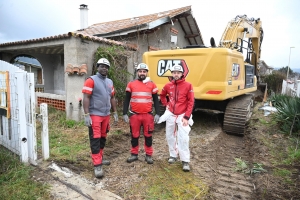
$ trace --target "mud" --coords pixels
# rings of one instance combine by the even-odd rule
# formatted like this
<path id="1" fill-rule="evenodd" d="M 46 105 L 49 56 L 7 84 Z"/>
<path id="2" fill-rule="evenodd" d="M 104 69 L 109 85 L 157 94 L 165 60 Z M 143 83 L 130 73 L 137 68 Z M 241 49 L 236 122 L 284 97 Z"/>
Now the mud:
<path id="1" fill-rule="evenodd" d="M 273 169 L 267 149 L 257 138 L 263 129 L 248 127 L 244 137 L 223 133 L 221 126 L 220 115 L 213 115 L 197 111 L 194 115 L 194 119 L 195 123 L 190 134 L 191 165 L 191 172 L 197 177 L 205 182 L 210 188 L 209 194 L 205 199 L 292 199 L 300 199 L 300 192 L 290 192 L 284 190 L 285 184 L 281 184 L 278 180 L 274 179 L 271 173 Z M 93 167 L 91 163 L 89 153 L 79 159 L 87 163 L 83 166 L 81 161 L 76 163 L 61 161 L 55 161 L 59 166 L 68 168 L 74 173 L 88 181 L 88 185 L 95 190 L 96 186 L 103 191 L 107 190 L 121 197 L 130 199 L 127 194 L 132 186 L 138 183 L 142 178 L 141 173 L 146 173 L 152 168 L 156 161 L 160 161 L 167 162 L 168 154 L 168 147 L 165 138 L 165 132 L 164 124 L 157 125 L 153 137 L 154 155 L 153 153 L 154 164 L 150 165 L 145 162 L 145 153 L 143 149 L 144 140 L 142 135 L 140 138 L 140 147 L 139 160 L 130 164 L 125 161 L 130 154 L 130 138 L 129 129 L 126 124 L 120 124 L 121 129 L 109 135 L 105 149 L 104 157 L 112 162 L 110 166 L 104 166 L 105 176 L 103 179 L 95 179 L 93 173 Z M 264 168 L 268 170 L 268 173 L 250 174 L 246 174 L 235 170 L 236 166 L 235 158 L 239 158 L 246 161 L 251 168 L 252 163 L 257 162 L 264 164 Z M 53 198 L 60 199 L 61 193 L 56 194 L 56 192 L 52 191 Z M 77 192 L 77 199 L 88 199 Z M 295 180 L 299 180 L 299 166 L 295 175 Z M 251 120 L 258 120 L 255 115 Z M 58 187 L 55 182 L 53 190 Z M 69 184 L 76 184 L 72 180 Z M 47 173 L 52 172 L 48 168 Z M 54 178 L 48 177 L 48 181 Z M 85 188 L 79 191 L 87 191 Z"/>

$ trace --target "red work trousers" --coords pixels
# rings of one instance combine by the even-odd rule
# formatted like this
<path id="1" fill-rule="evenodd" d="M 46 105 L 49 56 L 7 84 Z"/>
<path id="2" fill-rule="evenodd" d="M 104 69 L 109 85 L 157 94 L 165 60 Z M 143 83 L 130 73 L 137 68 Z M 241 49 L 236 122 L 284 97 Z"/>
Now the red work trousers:
<path id="1" fill-rule="evenodd" d="M 131 137 L 132 137 L 131 142 L 132 147 L 131 150 L 131 154 L 138 155 L 139 149 L 139 144 L 140 130 L 141 126 L 143 126 L 145 142 L 144 143 L 144 147 L 146 154 L 147 155 L 152 156 L 153 152 L 152 141 L 152 135 L 154 128 L 154 118 L 152 114 L 148 113 L 144 113 L 142 114 L 135 114 L 130 117 L 130 121 Z"/>
<path id="2" fill-rule="evenodd" d="M 109 132 L 110 126 L 109 124 L 110 120 L 110 116 L 101 116 L 91 115 L 92 122 L 92 126 L 90 127 L 89 128 L 89 135 L 90 141 L 91 155 L 93 163 L 95 167 L 101 165 L 102 163 L 103 153 L 104 145 L 105 147 L 107 133 Z"/>

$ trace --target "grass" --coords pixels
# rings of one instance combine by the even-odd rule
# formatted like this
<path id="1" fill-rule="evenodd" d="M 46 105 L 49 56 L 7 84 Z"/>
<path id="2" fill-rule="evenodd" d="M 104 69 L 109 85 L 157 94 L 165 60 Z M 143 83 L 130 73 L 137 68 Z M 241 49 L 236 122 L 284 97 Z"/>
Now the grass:
<path id="1" fill-rule="evenodd" d="M 54 160 L 62 160 L 67 161 L 76 162 L 78 157 L 83 154 L 85 154 L 90 151 L 88 133 L 88 129 L 84 126 L 83 122 L 78 122 L 71 120 L 66 119 L 66 114 L 62 111 L 56 110 L 50 107 L 48 111 L 49 112 L 48 117 L 48 123 L 50 154 L 50 158 Z M 41 147 L 40 134 L 36 134 L 38 135 L 38 147 Z M 37 132 L 41 130 L 41 124 L 37 122 Z M 74 134 L 74 129 L 77 131 Z"/>
<path id="2" fill-rule="evenodd" d="M 291 178 L 292 174 L 292 172 L 291 171 L 286 169 L 282 169 L 278 168 L 279 169 L 275 169 L 273 172 L 274 175 L 278 177 L 283 178 L 284 182 L 290 184 L 294 183 L 293 182 Z"/>
<path id="3" fill-rule="evenodd" d="M 50 195 L 48 190 L 48 186 L 30 179 L 31 175 L 32 168 L 31 166 L 27 166 L 19 161 L 19 157 L 9 151 L 3 147 L 0 146 L 0 189 L 1 199 L 11 200 L 20 199 L 26 199 L 30 200 L 35 199 L 50 199 Z"/>
<path id="4" fill-rule="evenodd" d="M 187 199 L 203 199 L 208 193 L 208 186 L 204 184 L 201 180 L 197 178 L 191 173 L 183 172 L 181 163 L 170 165 L 166 162 L 160 161 L 157 165 L 145 173 L 141 174 L 141 181 L 131 188 L 131 190 L 125 195 L 125 199 L 132 199 L 139 198 L 134 194 L 139 194 L 140 198 L 149 200 L 166 199 L 164 200 L 173 199 L 179 199 L 183 200 Z"/>
<path id="5" fill-rule="evenodd" d="M 287 134 L 281 127 L 281 123 L 277 123 L 277 119 L 273 117 L 276 115 L 272 114 L 267 117 L 263 116 L 263 112 L 256 109 L 255 112 L 255 117 L 251 119 L 250 126 L 256 131 L 253 131 L 258 142 L 262 144 L 266 148 L 265 152 L 271 156 L 268 159 L 269 165 L 267 166 L 269 174 L 260 180 L 267 181 L 260 184 L 264 185 L 261 189 L 263 195 L 268 195 L 265 197 L 274 197 L 279 194 L 291 197 L 299 195 L 298 183 L 297 176 L 298 171 L 297 167 L 300 163 L 300 154 L 299 135 L 292 134 L 292 135 Z M 274 186 L 270 186 L 267 180 L 271 180 Z M 257 105 L 258 108 L 262 105 Z M 262 167 L 259 164 L 258 168 Z"/>

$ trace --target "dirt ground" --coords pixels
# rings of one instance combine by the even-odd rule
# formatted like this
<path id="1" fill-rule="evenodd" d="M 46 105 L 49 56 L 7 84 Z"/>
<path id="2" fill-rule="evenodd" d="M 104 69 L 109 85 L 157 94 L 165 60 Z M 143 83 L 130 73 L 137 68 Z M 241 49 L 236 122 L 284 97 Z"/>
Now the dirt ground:
<path id="1" fill-rule="evenodd" d="M 272 167 L 270 154 L 266 146 L 260 142 L 259 137 L 265 131 L 263 127 L 255 127 L 249 126 L 244 137 L 226 134 L 222 131 L 221 116 L 196 111 L 193 118 L 195 123 L 190 134 L 191 166 L 191 172 L 198 178 L 205 182 L 209 187 L 209 195 L 204 198 L 209 199 L 300 199 L 300 190 L 295 188 L 299 188 L 300 176 L 300 167 L 295 166 L 294 181 L 299 184 L 293 186 L 286 184 L 272 175 Z M 82 166 L 82 162 L 74 163 L 70 163 L 62 161 L 55 161 L 56 164 L 63 169 L 67 168 L 85 180 L 85 187 L 90 187 L 94 190 L 99 190 L 103 189 L 111 192 L 111 199 L 118 199 L 114 194 L 126 199 L 138 199 L 138 194 L 131 194 L 130 191 L 132 186 L 139 183 L 143 177 L 140 173 L 147 173 L 151 168 L 156 167 L 156 163 L 163 162 L 167 162 L 168 154 L 168 147 L 165 138 L 165 131 L 164 124 L 156 125 L 155 132 L 153 135 L 154 159 L 154 164 L 150 165 L 145 162 L 145 153 L 141 145 L 138 161 L 129 164 L 125 161 L 130 154 L 130 136 L 129 127 L 120 120 L 119 126 L 113 126 L 107 140 L 107 144 L 105 148 L 104 158 L 111 160 L 111 166 L 104 166 L 105 176 L 102 180 L 94 178 L 89 152 L 80 159 L 88 164 Z M 58 191 L 58 187 L 52 187 L 52 194 L 54 199 L 65 199 L 62 193 L 67 191 L 68 188 L 76 192 L 77 199 L 98 199 L 94 196 L 84 196 L 86 189 L 76 187 L 72 189 L 72 183 L 68 184 L 66 175 L 54 184 L 64 184 L 64 189 Z M 234 158 L 240 158 L 250 164 L 257 162 L 262 163 L 266 173 L 248 174 L 242 173 L 234 170 L 237 165 Z M 53 170 L 49 168 L 50 162 L 42 165 L 49 167 L 44 169 L 37 168 L 35 179 L 46 182 L 53 181 Z M 252 116 L 252 122 L 257 121 L 261 114 L 257 113 Z M 144 140 L 141 135 L 140 142 L 142 145 Z"/>

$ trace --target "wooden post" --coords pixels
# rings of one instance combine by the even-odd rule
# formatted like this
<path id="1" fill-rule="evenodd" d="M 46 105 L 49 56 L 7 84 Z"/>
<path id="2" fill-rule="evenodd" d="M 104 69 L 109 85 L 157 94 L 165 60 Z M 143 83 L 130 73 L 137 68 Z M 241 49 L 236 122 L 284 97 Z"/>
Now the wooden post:
<path id="1" fill-rule="evenodd" d="M 28 141 L 27 134 L 26 122 L 25 107 L 25 103 L 24 98 L 25 100 L 24 81 L 25 81 L 24 78 L 25 75 L 23 71 L 17 71 L 15 74 L 16 81 L 17 105 L 17 117 L 18 121 L 19 139 L 20 153 L 21 157 L 21 161 L 27 163 L 28 161 L 28 146 L 27 139 Z"/>
<path id="2" fill-rule="evenodd" d="M 42 131 L 41 135 L 42 145 L 42 151 L 43 159 L 46 160 L 49 158 L 49 142 L 48 125 L 48 115 L 47 104 L 45 103 L 41 103 L 40 106 L 40 112 L 42 116 Z"/>

